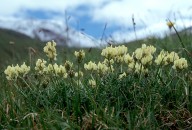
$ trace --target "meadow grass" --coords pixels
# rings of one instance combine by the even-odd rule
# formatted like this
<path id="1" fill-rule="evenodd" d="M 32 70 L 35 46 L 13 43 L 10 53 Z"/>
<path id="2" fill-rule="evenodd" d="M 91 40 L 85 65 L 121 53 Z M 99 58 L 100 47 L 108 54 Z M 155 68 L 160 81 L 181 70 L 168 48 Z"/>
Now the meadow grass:
<path id="1" fill-rule="evenodd" d="M 36 57 L 31 64 L 27 63 L 28 67 L 30 65 L 30 71 L 22 75 L 18 72 L 17 76 L 7 80 L 6 75 L 1 72 L 0 95 L 0 129 L 90 129 L 147 129 L 192 129 L 192 76 L 190 58 L 190 54 L 184 51 L 191 52 L 189 37 L 181 39 L 184 45 L 185 43 L 185 48 L 182 47 L 179 40 L 175 37 L 170 40 L 170 36 L 162 40 L 154 38 L 139 42 L 155 46 L 157 51 L 148 49 L 147 53 L 141 49 L 141 44 L 127 44 L 128 52 L 124 50 L 126 47 L 120 46 L 117 54 L 113 54 L 118 47 L 112 46 L 104 49 L 115 49 L 106 51 L 98 49 L 80 51 L 76 49 L 76 55 L 74 55 L 74 50 L 59 50 L 55 51 L 54 47 L 50 46 L 46 53 L 48 57 L 43 53 Z M 165 55 L 159 65 L 155 62 L 161 50 L 175 51 L 172 63 L 169 58 L 164 61 Z M 176 53 L 179 55 L 179 58 L 184 57 L 187 61 L 188 67 L 174 69 Z M 37 59 L 45 59 L 46 63 L 44 68 L 41 62 L 37 65 Z M 142 60 L 146 55 L 150 57 L 146 62 Z M 124 57 L 129 53 L 130 62 Z M 53 53 L 57 53 L 57 60 L 55 60 Z M 60 65 L 64 67 L 62 71 L 58 69 Z M 88 64 L 90 60 L 94 63 L 92 65 Z M 103 63 L 104 59 L 107 59 L 107 62 Z M 132 68 L 130 61 L 134 63 Z M 137 62 L 139 67 L 135 66 Z M 122 52 L 120 55 L 118 52 Z M 66 62 L 68 60 L 71 62 Z"/>

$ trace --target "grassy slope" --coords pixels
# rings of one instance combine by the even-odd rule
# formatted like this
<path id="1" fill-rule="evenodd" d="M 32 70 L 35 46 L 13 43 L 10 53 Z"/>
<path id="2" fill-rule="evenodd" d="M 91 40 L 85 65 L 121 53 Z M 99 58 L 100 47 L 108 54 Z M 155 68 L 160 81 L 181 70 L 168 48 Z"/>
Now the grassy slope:
<path id="1" fill-rule="evenodd" d="M 153 45 L 159 49 L 162 49 L 170 51 L 179 51 L 182 47 L 177 34 L 175 33 L 174 33 L 170 35 L 167 34 L 163 39 L 155 37 L 150 37 L 145 39 L 137 40 L 133 41 L 128 43 L 127 46 L 132 50 L 134 50 L 139 47 L 144 43 L 148 45 Z M 192 39 L 191 34 L 192 36 L 191 28 L 187 28 L 189 29 L 184 29 L 183 31 L 179 32 L 179 34 L 186 48 L 190 51 L 192 51 Z M 174 32 L 174 30 L 171 31 Z"/>
<path id="2" fill-rule="evenodd" d="M 36 50 L 36 57 L 42 56 L 42 52 L 44 45 L 41 41 L 33 39 L 23 34 L 10 30 L 4 29 L 0 29 L 0 68 L 4 68 L 8 65 L 18 63 L 20 63 L 24 61 L 29 62 L 29 47 L 31 47 Z M 58 59 L 62 62 L 63 61 L 67 59 L 72 59 L 73 56 L 71 56 L 75 50 L 79 50 L 76 48 L 64 48 L 58 47 L 57 50 L 60 56 Z M 101 49 L 96 49 L 94 48 L 90 51 L 96 54 Z M 86 48 L 85 51 L 89 53 L 89 48 Z M 93 56 L 90 57 L 93 59 L 97 59 L 97 57 Z M 14 42 L 14 44 L 9 44 L 12 42 Z"/>

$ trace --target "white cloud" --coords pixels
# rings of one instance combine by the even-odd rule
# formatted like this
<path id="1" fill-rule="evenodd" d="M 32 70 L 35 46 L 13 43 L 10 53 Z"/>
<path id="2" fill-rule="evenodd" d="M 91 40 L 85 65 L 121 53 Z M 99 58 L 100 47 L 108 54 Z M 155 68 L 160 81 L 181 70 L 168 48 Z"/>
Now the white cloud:
<path id="1" fill-rule="evenodd" d="M 175 21 L 176 23 L 177 28 L 180 30 L 186 27 L 192 26 L 191 22 L 192 14 L 192 5 L 191 0 L 185 0 L 185 2 L 184 2 L 180 0 L 160 0 L 162 1 L 154 0 L 136 0 L 131 2 L 127 0 L 120 0 L 122 1 L 117 1 L 109 3 L 106 5 L 96 9 L 93 12 L 93 19 L 98 22 L 101 21 L 107 22 L 109 26 L 118 26 L 119 28 L 123 28 L 124 31 L 120 30 L 121 31 L 118 30 L 112 34 L 112 37 L 116 40 L 120 42 L 123 41 L 129 41 L 135 39 L 135 35 L 133 31 L 128 30 L 133 23 L 132 24 L 132 20 L 133 14 L 136 24 L 137 34 L 138 38 L 142 38 L 146 36 L 155 35 L 160 36 L 164 36 L 165 33 L 167 33 L 168 29 L 166 25 L 166 19 L 170 19 L 171 21 Z"/>
<path id="2" fill-rule="evenodd" d="M 96 21 L 107 21 L 114 24 L 115 23 L 120 26 L 132 25 L 132 15 L 134 14 L 135 19 L 136 19 L 138 24 L 142 24 L 143 23 L 139 20 L 142 20 L 146 22 L 146 24 L 151 24 L 160 20 L 161 19 L 166 19 L 170 15 L 175 12 L 177 12 L 176 13 L 180 11 L 183 15 L 187 13 L 189 15 L 190 15 L 189 10 L 190 6 L 192 6 L 192 4 L 189 4 L 191 0 L 186 0 L 185 2 L 178 0 L 160 0 L 162 1 L 156 0 L 136 0 L 129 2 L 131 1 L 125 0 L 120 0 L 122 1 L 117 1 L 111 2 L 104 6 L 100 8 L 95 9 L 93 13 L 93 19 Z"/>
<path id="3" fill-rule="evenodd" d="M 0 15 L 3 16 L 10 16 L 14 14 L 15 12 L 20 11 L 20 10 L 26 8 L 26 9 L 39 10 L 37 9 L 52 11 L 61 12 L 65 12 L 63 11 L 68 10 L 72 11 L 76 9 L 78 7 L 82 5 L 93 7 L 98 7 L 110 0 L 96 0 L 98 1 L 92 0 L 56 0 L 58 1 L 52 0 L 40 0 L 42 1 L 36 0 L 4 0 L 0 0 L 1 4 L 0 5 Z"/>

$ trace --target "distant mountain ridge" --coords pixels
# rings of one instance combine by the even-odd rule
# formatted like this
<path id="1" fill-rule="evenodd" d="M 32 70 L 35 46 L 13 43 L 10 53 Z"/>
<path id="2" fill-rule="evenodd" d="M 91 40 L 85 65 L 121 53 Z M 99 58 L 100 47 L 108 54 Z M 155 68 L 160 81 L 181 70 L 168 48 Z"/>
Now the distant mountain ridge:
<path id="1" fill-rule="evenodd" d="M 94 38 L 93 37 L 82 32 L 66 26 L 66 25 L 62 23 L 57 21 L 39 20 L 29 20 L 11 19 L 0 19 L 0 28 L 13 30 L 20 33 L 24 34 L 32 38 L 39 39 L 39 40 L 44 42 L 53 40 L 57 42 L 58 45 L 66 46 L 71 47 L 95 47 L 100 46 L 100 41 Z"/>

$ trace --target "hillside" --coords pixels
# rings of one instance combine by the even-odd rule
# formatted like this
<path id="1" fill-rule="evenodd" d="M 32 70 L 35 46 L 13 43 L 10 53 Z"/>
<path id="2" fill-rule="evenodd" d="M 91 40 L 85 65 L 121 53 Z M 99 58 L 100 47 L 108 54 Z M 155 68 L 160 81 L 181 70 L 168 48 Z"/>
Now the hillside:
<path id="1" fill-rule="evenodd" d="M 18 32 L 11 30 L 5 29 L 1 29 L 0 27 L 0 67 L 1 71 L 2 69 L 4 70 L 7 65 L 23 62 L 24 61 L 28 63 L 30 58 L 29 57 L 29 50 L 34 49 L 36 52 L 37 53 L 33 55 L 33 59 L 34 57 L 36 58 L 40 56 L 42 56 L 42 52 L 44 45 L 47 42 L 43 42 L 37 39 L 33 39 L 28 36 Z M 69 59 L 73 58 L 72 57 L 71 54 L 73 54 L 74 50 L 77 50 L 77 48 L 73 47 L 74 48 L 64 47 L 59 46 L 57 47 L 58 53 L 62 53 L 62 56 L 57 59 L 61 59 L 61 61 L 68 58 Z M 95 52 L 93 53 L 98 53 L 98 49 L 92 49 L 90 50 Z M 90 48 L 86 48 L 85 49 L 88 53 L 89 49 Z"/>
<path id="2" fill-rule="evenodd" d="M 128 47 L 132 50 L 134 50 L 139 47 L 144 43 L 150 45 L 148 44 L 156 46 L 157 48 L 161 50 L 162 49 L 172 51 L 180 51 L 182 47 L 182 46 L 179 39 L 178 35 L 176 34 L 174 30 L 172 30 L 170 34 L 165 34 L 167 35 L 163 38 L 160 38 L 155 36 L 144 38 L 146 39 L 135 40 L 128 43 L 127 44 Z M 187 47 L 188 51 L 192 52 L 192 28 L 190 27 L 191 28 L 186 28 L 178 32 L 179 35 L 185 47 L 186 49 Z"/>
<path id="3" fill-rule="evenodd" d="M 19 62 L 22 59 L 26 59 L 28 56 L 29 48 L 31 47 L 37 50 L 43 46 L 40 41 L 33 39 L 23 34 L 10 30 L 4 29 L 0 29 L 0 68 L 7 64 L 14 63 L 15 61 Z"/>

